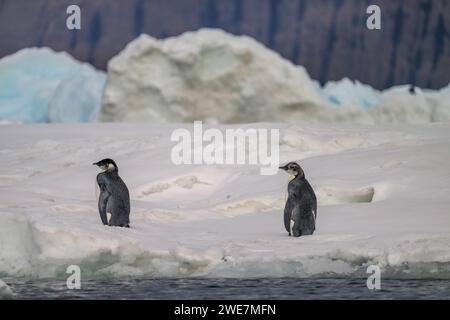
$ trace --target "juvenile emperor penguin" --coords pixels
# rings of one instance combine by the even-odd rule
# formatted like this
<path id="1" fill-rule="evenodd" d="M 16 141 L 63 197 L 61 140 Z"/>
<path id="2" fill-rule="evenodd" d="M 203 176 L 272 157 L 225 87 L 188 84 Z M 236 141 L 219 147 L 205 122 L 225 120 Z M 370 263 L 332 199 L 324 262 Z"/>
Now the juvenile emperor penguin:
<path id="1" fill-rule="evenodd" d="M 288 197 L 284 211 L 284 221 L 285 227 L 289 234 L 289 236 L 293 235 L 295 237 L 306 235 L 312 235 L 315 230 L 315 223 L 317 215 L 317 202 L 315 193 L 308 181 L 306 179 L 302 169 L 296 162 L 291 162 L 279 168 L 284 170 L 294 177 L 288 184 Z"/>
<path id="2" fill-rule="evenodd" d="M 92 164 L 97 166 L 104 171 L 97 175 L 97 181 L 100 191 L 98 202 L 98 207 L 101 219 L 104 225 L 124 227 L 129 227 L 130 201 L 128 188 L 118 174 L 118 168 L 115 162 L 111 159 L 104 159 L 100 161 Z"/>

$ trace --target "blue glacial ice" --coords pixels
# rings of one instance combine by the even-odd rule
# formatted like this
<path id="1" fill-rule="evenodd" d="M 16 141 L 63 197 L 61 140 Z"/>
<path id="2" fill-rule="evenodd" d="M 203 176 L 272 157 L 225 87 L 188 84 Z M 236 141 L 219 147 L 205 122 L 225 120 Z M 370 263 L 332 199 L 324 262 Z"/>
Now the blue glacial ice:
<path id="1" fill-rule="evenodd" d="M 380 92 L 368 85 L 364 85 L 358 81 L 353 81 L 347 78 L 343 78 L 342 80 L 336 81 L 330 81 L 325 84 L 321 91 L 321 95 L 325 98 L 327 102 L 333 106 L 354 106 L 366 108 L 374 106 L 378 104 L 380 100 Z"/>
<path id="2" fill-rule="evenodd" d="M 79 62 L 64 52 L 56 52 L 48 48 L 26 48 L 0 60 L 0 120 L 5 121 L 30 123 L 35 122 L 85 122 L 95 120 L 99 112 L 101 104 L 101 98 L 106 79 L 105 73 L 97 70 L 88 64 Z"/>

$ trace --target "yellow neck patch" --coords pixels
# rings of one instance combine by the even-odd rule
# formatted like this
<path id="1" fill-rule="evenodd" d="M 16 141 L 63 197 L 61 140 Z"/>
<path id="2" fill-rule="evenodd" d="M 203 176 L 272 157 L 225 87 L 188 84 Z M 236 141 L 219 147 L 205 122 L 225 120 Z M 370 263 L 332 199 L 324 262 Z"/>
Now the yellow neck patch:
<path id="1" fill-rule="evenodd" d="M 288 178 L 288 180 L 289 182 L 293 180 L 295 177 L 294 175 L 290 175 Z"/>

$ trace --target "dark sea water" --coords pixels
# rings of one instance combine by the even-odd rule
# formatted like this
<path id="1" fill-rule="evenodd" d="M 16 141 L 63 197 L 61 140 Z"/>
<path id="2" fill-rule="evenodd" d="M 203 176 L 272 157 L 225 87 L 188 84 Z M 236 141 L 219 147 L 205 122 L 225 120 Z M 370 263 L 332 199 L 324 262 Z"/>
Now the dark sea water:
<path id="1" fill-rule="evenodd" d="M 4 279 L 16 295 L 16 299 L 345 299 L 450 299 L 450 280 L 382 280 L 380 290 L 369 290 L 366 285 L 366 279 L 318 279 L 278 278 L 250 279 L 200 279 L 196 278 L 182 279 L 134 279 L 125 279 L 83 280 L 80 289 L 69 290 L 64 280 L 28 280 Z"/>

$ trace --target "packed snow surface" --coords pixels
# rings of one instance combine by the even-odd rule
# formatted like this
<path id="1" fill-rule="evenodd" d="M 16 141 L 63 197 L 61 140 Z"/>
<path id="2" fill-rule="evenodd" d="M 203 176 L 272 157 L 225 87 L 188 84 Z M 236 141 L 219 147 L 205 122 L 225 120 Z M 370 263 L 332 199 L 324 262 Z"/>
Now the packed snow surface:
<path id="1" fill-rule="evenodd" d="M 104 72 L 98 71 L 88 64 L 79 62 L 64 52 L 57 53 L 48 48 L 31 48 L 21 50 L 9 56 L 0 59 L 0 119 L 19 122 L 84 122 L 91 121 L 97 118 L 100 109 L 102 92 L 106 79 Z"/>
<path id="2" fill-rule="evenodd" d="M 243 128 L 280 128 L 280 162 L 299 161 L 318 196 L 317 232 L 313 235 L 298 238 L 288 237 L 283 225 L 283 210 L 288 176 L 283 172 L 264 177 L 257 166 L 205 165 L 173 165 L 169 159 L 174 142 L 170 141 L 171 132 L 180 125 L 125 124 L 11 125 L 0 126 L 0 272 L 0 276 L 54 277 L 64 275 L 67 267 L 73 264 L 80 265 L 84 277 L 108 276 L 255 277 L 366 276 L 367 265 L 379 265 L 384 278 L 450 278 L 450 166 L 450 123 L 374 127 L 334 125 L 312 126 L 260 123 Z M 99 169 L 91 163 L 106 157 L 114 158 L 119 167 L 119 173 L 130 189 L 131 201 L 131 228 L 106 227 L 101 224 L 95 196 L 95 178 Z"/>
<path id="3" fill-rule="evenodd" d="M 369 86 L 345 78 L 339 81 L 330 81 L 323 87 L 310 78 L 304 67 L 295 65 L 248 36 L 235 36 L 218 29 L 201 29 L 162 40 L 146 35 L 142 35 L 128 44 L 124 50 L 110 60 L 108 66 L 108 78 L 102 102 L 101 121 L 189 122 L 201 119 L 213 123 L 239 123 L 265 121 L 296 123 L 359 123 L 370 124 L 423 123 L 450 120 L 450 86 L 434 91 L 416 88 L 412 94 L 408 85 L 394 87 L 381 92 Z"/>

